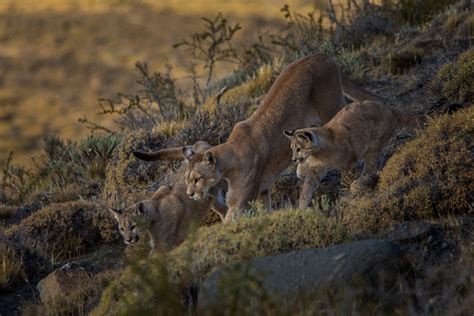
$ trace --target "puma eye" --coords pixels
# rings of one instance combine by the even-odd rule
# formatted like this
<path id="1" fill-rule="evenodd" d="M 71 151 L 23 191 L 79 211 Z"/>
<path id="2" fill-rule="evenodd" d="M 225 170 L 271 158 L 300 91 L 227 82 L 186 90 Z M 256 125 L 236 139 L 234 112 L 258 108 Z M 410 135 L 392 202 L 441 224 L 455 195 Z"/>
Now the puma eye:
<path id="1" fill-rule="evenodd" d="M 199 177 L 194 179 L 194 183 L 198 183 L 202 178 L 203 177 Z"/>
<path id="2" fill-rule="evenodd" d="M 136 225 L 131 225 L 130 228 L 132 230 L 134 230 L 136 227 Z"/>

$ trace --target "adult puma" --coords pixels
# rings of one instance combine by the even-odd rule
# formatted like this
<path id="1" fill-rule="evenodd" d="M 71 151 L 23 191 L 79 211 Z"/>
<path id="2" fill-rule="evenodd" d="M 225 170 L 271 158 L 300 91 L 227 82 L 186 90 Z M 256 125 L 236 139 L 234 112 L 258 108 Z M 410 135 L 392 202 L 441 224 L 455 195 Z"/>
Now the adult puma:
<path id="1" fill-rule="evenodd" d="M 291 162 L 291 152 L 288 139 L 281 135 L 282 130 L 292 130 L 302 126 L 311 126 L 328 122 L 344 105 L 343 91 L 339 69 L 334 60 L 327 54 L 315 54 L 292 63 L 280 74 L 257 110 L 247 120 L 237 123 L 233 129 L 227 142 L 197 154 L 192 148 L 185 148 L 182 153 L 188 161 L 185 174 L 188 195 L 196 199 L 200 198 L 223 178 L 228 182 L 227 202 L 229 209 L 225 218 L 225 222 L 231 221 L 239 210 L 245 209 L 250 201 L 258 199 L 269 211 L 271 207 L 270 190 L 275 179 Z M 348 95 L 354 97 L 356 95 L 370 97 L 370 93 L 364 93 L 360 88 L 356 94 L 350 86 Z"/>
<path id="2" fill-rule="evenodd" d="M 292 159 L 299 164 L 305 163 L 306 169 L 310 169 L 308 185 L 304 186 L 299 199 L 299 208 L 306 208 L 311 201 L 312 193 L 319 184 L 320 180 L 330 168 L 339 168 L 343 174 L 354 167 L 359 159 L 364 161 L 364 167 L 360 179 L 366 181 L 362 177 L 375 174 L 377 170 L 377 162 L 382 150 L 396 130 L 405 127 L 417 128 L 424 122 L 424 117 L 406 114 L 392 107 L 386 106 L 378 102 L 365 101 L 352 103 L 346 106 L 324 126 L 298 129 L 294 131 L 284 131 L 285 135 L 290 139 L 293 155 Z"/>

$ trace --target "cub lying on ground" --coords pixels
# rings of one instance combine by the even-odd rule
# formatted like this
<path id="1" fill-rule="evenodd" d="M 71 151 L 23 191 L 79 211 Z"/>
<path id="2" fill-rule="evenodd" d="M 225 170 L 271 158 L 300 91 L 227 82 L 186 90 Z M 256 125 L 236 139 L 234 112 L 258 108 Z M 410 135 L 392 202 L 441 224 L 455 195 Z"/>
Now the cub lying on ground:
<path id="1" fill-rule="evenodd" d="M 417 128 L 424 122 L 424 116 L 408 115 L 394 108 L 386 106 L 378 102 L 365 101 L 351 103 L 345 107 L 327 123 L 322 127 L 317 127 L 298 129 L 294 131 L 283 131 L 285 135 L 291 140 L 291 147 L 293 154 L 293 161 L 299 164 L 306 162 L 311 171 L 309 173 L 313 178 L 304 186 L 299 199 L 299 208 L 306 208 L 311 201 L 312 194 L 329 168 L 340 168 L 342 174 L 341 178 L 344 178 L 344 173 L 355 167 L 358 160 L 364 160 L 364 166 L 361 176 L 373 174 L 377 172 L 377 162 L 381 151 L 395 131 L 403 127 Z"/>
<path id="2" fill-rule="evenodd" d="M 195 152 L 189 148 L 184 149 L 183 153 L 188 162 L 185 174 L 188 195 L 199 200 L 206 192 L 223 178 L 228 182 L 227 203 L 229 209 L 224 222 L 232 220 L 237 211 L 247 208 L 249 202 L 258 199 L 268 211 L 271 207 L 270 190 L 276 178 L 291 162 L 291 153 L 288 140 L 280 134 L 282 130 L 327 123 L 343 107 L 343 88 L 341 84 L 341 76 L 337 65 L 328 54 L 315 54 L 292 63 L 281 73 L 265 97 L 262 103 L 249 119 L 236 124 L 231 133 L 227 142 L 200 153 Z M 345 80 L 350 96 L 370 98 L 370 94 L 349 84 L 350 80 Z"/>

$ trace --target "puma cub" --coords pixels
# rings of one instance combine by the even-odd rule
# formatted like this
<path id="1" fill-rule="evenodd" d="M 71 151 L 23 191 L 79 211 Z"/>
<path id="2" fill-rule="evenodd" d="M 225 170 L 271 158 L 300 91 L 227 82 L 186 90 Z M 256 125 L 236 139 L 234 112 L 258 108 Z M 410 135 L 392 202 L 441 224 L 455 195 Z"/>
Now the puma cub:
<path id="1" fill-rule="evenodd" d="M 150 199 L 140 201 L 129 207 L 123 210 L 109 209 L 118 223 L 119 230 L 127 245 L 135 244 L 144 233 L 148 233 L 150 240 L 150 253 L 168 251 L 177 246 L 185 239 L 190 229 L 194 225 L 199 225 L 205 220 L 210 208 L 210 203 L 209 199 L 203 199 L 199 201 L 194 201 L 183 194 L 186 188 L 182 186 L 173 187 L 161 186 L 153 195 Z"/>
<path id="2" fill-rule="evenodd" d="M 312 194 L 319 184 L 320 180 L 330 168 L 340 168 L 344 179 L 344 173 L 354 168 L 358 160 L 363 160 L 364 166 L 361 177 L 377 173 L 377 163 L 380 153 L 396 130 L 405 127 L 417 128 L 424 122 L 424 117 L 405 114 L 399 110 L 373 101 L 365 101 L 363 102 L 354 102 L 346 106 L 327 123 L 321 127 L 304 128 L 291 131 L 283 131 L 285 135 L 291 140 L 292 160 L 298 164 L 307 163 L 307 168 L 311 169 L 312 181 L 306 181 L 312 184 L 304 186 L 299 199 L 299 208 L 305 208 L 310 204 Z"/>

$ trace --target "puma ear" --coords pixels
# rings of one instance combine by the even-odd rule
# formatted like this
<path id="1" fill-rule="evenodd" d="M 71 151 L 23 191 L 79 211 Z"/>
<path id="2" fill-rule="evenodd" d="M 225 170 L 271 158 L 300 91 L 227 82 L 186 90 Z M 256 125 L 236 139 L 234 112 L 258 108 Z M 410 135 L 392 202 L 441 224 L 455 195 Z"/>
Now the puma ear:
<path id="1" fill-rule="evenodd" d="M 283 134 L 290 139 L 294 136 L 294 131 L 285 130 L 287 131 L 283 131 Z"/>
<path id="2" fill-rule="evenodd" d="M 194 152 L 198 153 L 210 149 L 212 147 L 208 142 L 204 141 L 197 141 L 192 147 Z"/>
<path id="3" fill-rule="evenodd" d="M 182 153 L 185 159 L 189 161 L 195 153 L 192 147 L 193 146 L 186 146 L 182 148 Z"/>
<path id="4" fill-rule="evenodd" d="M 311 132 L 305 131 L 303 134 L 306 139 L 310 141 L 310 142 L 314 144 L 315 139 L 317 138 L 315 134 Z"/>
<path id="5" fill-rule="evenodd" d="M 142 202 L 138 202 L 137 205 L 136 210 L 136 214 L 139 215 L 144 215 L 146 212 L 144 204 Z"/>
<path id="6" fill-rule="evenodd" d="M 319 141 L 318 137 L 316 133 L 312 131 L 304 131 L 295 136 L 297 137 L 304 141 L 309 142 L 314 146 L 318 147 L 319 145 Z"/>
<path id="7" fill-rule="evenodd" d="M 311 141 L 312 146 L 319 149 L 321 148 L 321 144 L 320 137 L 317 133 L 313 131 L 309 132 L 310 131 L 306 131 L 305 133 L 304 131 L 304 136 L 310 143 Z"/>
<path id="8" fill-rule="evenodd" d="M 213 153 L 209 151 L 208 151 L 204 154 L 203 161 L 204 161 L 211 165 L 216 163 L 216 159 Z"/>
<path id="9" fill-rule="evenodd" d="M 113 214 L 116 219 L 117 219 L 122 215 L 122 211 L 111 208 L 108 208 L 109 211 Z"/>

